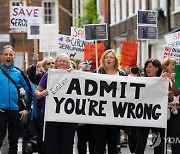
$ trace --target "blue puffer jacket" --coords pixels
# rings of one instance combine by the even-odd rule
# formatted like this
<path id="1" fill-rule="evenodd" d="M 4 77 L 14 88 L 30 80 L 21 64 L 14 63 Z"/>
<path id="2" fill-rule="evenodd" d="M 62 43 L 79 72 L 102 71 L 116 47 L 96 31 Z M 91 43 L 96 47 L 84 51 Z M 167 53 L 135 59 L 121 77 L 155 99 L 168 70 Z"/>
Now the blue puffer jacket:
<path id="1" fill-rule="evenodd" d="M 3 73 L 1 69 L 0 70 L 0 109 L 9 110 L 19 110 L 18 101 L 18 92 L 15 86 Z M 13 66 L 15 65 L 12 64 L 9 70 L 8 70 L 2 63 L 1 68 L 7 72 L 8 72 L 11 77 L 15 82 L 17 85 L 23 87 L 26 92 L 26 105 L 25 109 L 30 111 L 32 99 L 32 89 L 31 89 L 29 81 L 26 76 L 25 76 L 21 73 L 22 72 Z"/>

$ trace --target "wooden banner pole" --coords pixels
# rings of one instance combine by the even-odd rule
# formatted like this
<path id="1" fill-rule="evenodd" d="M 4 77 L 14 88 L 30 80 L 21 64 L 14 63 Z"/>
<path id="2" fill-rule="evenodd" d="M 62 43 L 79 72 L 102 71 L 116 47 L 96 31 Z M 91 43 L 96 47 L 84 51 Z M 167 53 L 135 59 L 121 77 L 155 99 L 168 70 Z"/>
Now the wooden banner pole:
<path id="1" fill-rule="evenodd" d="M 96 58 L 96 73 L 98 73 L 98 53 L 97 40 L 95 40 L 95 46 Z"/>

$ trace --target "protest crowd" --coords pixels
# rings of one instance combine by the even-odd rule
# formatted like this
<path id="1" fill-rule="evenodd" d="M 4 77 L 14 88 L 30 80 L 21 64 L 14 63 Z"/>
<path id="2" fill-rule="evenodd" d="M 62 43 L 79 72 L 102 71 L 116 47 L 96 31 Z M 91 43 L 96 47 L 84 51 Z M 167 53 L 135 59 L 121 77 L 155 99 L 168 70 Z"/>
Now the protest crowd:
<path id="1" fill-rule="evenodd" d="M 132 154 L 144 154 L 145 149 L 147 142 L 148 134 L 158 135 L 156 139 L 161 138 L 160 143 L 156 144 L 156 140 L 152 141 L 154 150 L 154 154 L 162 154 L 166 153 L 167 146 L 171 146 L 172 154 L 179 154 L 180 150 L 180 142 L 176 142 L 168 143 L 168 139 L 180 139 L 180 116 L 179 101 L 180 89 L 176 88 L 175 81 L 176 77 L 175 70 L 175 65 L 178 65 L 175 59 L 170 57 L 166 57 L 161 62 L 157 59 L 147 59 L 142 70 L 136 66 L 122 66 L 114 49 L 105 50 L 100 57 L 100 65 L 98 68 L 90 69 L 85 59 L 77 63 L 70 59 L 68 55 L 64 53 L 60 54 L 56 59 L 50 57 L 39 60 L 37 53 L 32 56 L 33 64 L 28 67 L 26 75 L 14 65 L 15 52 L 13 47 L 9 45 L 5 45 L 1 51 L 1 60 L 2 62 L 0 72 L 0 90 L 2 94 L 0 96 L 0 145 L 2 153 L 17 154 L 18 142 L 19 137 L 21 136 L 23 141 L 23 154 L 27 152 L 29 140 L 35 140 L 36 149 L 39 154 L 73 154 L 73 148 L 75 136 L 77 132 L 77 150 L 79 154 L 86 154 L 88 149 L 90 154 L 103 154 L 107 152 L 109 154 L 116 154 L 121 153 L 121 148 L 124 144 L 120 139 L 122 129 L 126 134 L 123 142 L 127 143 Z M 49 70 L 53 70 L 51 69 L 68 71 L 69 73 L 76 72 L 80 75 L 86 73 L 90 84 L 91 78 L 90 74 L 99 78 L 102 77 L 98 74 L 103 74 L 108 77 L 109 75 L 114 80 L 113 76 L 122 76 L 124 79 L 129 78 L 130 81 L 134 79 L 147 78 L 161 78 L 168 81 L 167 102 L 165 102 L 167 107 L 167 115 L 166 119 L 167 127 L 165 128 L 149 127 L 145 126 L 125 125 L 100 124 L 88 123 L 79 123 L 75 120 L 72 122 L 62 121 L 64 122 L 48 121 L 44 120 L 48 106 L 46 109 L 46 104 L 51 105 L 47 98 L 50 93 L 56 94 L 66 83 L 68 79 L 66 77 L 58 86 L 59 88 L 48 90 L 48 86 Z M 132 103 L 124 102 L 129 106 L 127 110 L 132 112 L 126 115 L 135 119 L 145 118 L 147 113 L 147 118 L 157 120 L 161 114 L 155 113 L 159 106 L 155 104 L 150 109 L 144 105 L 144 115 L 140 115 L 134 108 Z M 56 108 L 56 113 L 61 113 L 60 106 L 64 101 L 72 103 L 76 101 L 71 98 L 72 91 L 76 91 L 78 96 L 82 91 L 77 90 L 80 81 L 77 79 L 72 81 L 68 89 L 69 98 L 66 101 L 63 96 L 60 100 L 56 95 L 53 97 L 56 103 L 59 108 Z M 87 113 L 91 114 L 95 114 L 103 116 L 103 102 L 105 105 L 105 101 L 100 101 L 102 104 L 100 113 L 94 108 Z M 123 88 L 121 90 L 121 98 L 126 97 L 125 93 L 129 93 L 125 89 L 125 84 L 121 83 Z M 101 82 L 101 88 L 109 92 L 106 83 Z M 143 83 L 138 85 L 133 85 L 139 90 L 144 87 Z M 8 151 L 3 151 L 8 142 L 9 146 Z M 92 93 L 86 89 L 85 94 L 90 96 Z M 111 87 L 111 91 L 115 85 L 115 80 Z M 155 97 L 150 93 L 148 93 L 150 98 Z M 66 113 L 71 113 L 67 106 Z M 140 97 L 136 91 L 136 99 Z M 123 117 L 126 113 L 118 113 Z M 86 114 L 86 110 L 80 112 Z M 158 105 L 159 98 L 156 99 Z M 23 101 L 25 105 L 20 105 Z M 114 97 L 120 97 L 116 96 L 114 91 Z M 103 96 L 103 92 L 99 95 Z M 152 115 L 148 114 L 152 111 Z M 32 127 L 28 127 L 30 123 Z M 92 106 L 96 104 L 91 103 Z M 32 136 L 32 130 L 34 133 Z"/>

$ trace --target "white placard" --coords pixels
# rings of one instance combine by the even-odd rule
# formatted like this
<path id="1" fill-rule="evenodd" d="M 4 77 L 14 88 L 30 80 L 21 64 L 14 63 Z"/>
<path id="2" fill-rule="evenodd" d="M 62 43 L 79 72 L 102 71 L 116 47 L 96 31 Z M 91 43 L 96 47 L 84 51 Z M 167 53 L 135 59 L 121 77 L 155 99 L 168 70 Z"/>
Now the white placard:
<path id="1" fill-rule="evenodd" d="M 33 19 L 38 21 L 42 21 L 42 7 L 35 7 L 19 6 L 12 6 L 10 10 L 10 28 L 27 28 L 28 24 L 28 21 Z"/>
<path id="2" fill-rule="evenodd" d="M 58 24 L 44 24 L 40 27 L 42 27 L 41 30 L 40 48 L 40 52 L 58 52 L 59 50 L 59 41 L 58 43 L 59 36 L 58 38 L 59 29 Z"/>
<path id="3" fill-rule="evenodd" d="M 81 60 L 84 60 L 84 45 L 92 42 L 84 41 L 86 40 L 82 39 L 66 35 L 59 34 L 59 53 L 64 53 L 68 54 L 70 58 Z"/>

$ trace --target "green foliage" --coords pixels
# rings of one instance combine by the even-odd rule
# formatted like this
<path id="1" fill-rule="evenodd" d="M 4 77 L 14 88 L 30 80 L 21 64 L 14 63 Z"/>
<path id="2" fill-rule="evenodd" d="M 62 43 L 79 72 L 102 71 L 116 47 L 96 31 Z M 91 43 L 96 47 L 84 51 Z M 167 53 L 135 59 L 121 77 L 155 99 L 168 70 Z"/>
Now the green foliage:
<path id="1" fill-rule="evenodd" d="M 79 18 L 78 24 L 79 23 L 78 27 L 82 27 L 86 24 L 97 24 L 98 22 L 97 18 L 98 18 L 97 10 L 96 5 L 96 0 L 88 0 L 87 3 L 86 2 L 84 9 L 85 9 L 84 13 L 85 12 L 83 17 Z"/>

